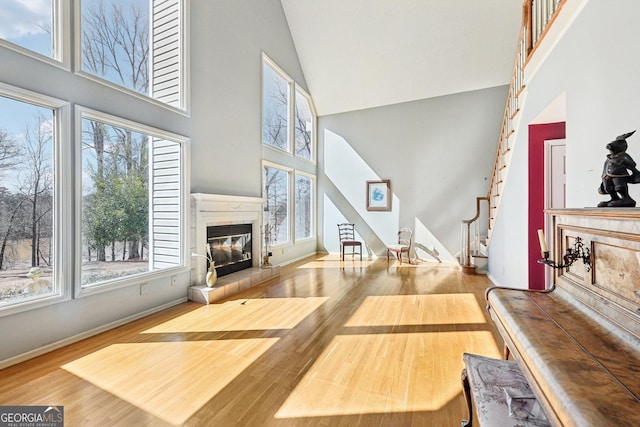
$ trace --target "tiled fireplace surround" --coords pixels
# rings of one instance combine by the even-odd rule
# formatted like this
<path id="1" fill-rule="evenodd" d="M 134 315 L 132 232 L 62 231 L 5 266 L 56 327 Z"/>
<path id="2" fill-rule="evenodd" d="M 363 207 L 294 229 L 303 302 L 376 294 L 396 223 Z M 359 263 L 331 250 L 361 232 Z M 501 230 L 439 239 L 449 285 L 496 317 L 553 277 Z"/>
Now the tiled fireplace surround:
<path id="1" fill-rule="evenodd" d="M 262 214 L 264 199 L 252 197 L 192 193 L 191 198 L 191 228 L 190 232 L 191 254 L 206 254 L 206 230 L 208 226 L 236 224 L 252 224 L 252 268 L 233 273 L 219 278 L 213 288 L 206 287 L 204 280 L 206 273 L 206 259 L 201 256 L 191 256 L 191 285 L 188 294 L 190 300 L 208 304 L 222 299 L 275 277 L 281 273 L 278 266 L 261 268 L 262 252 Z"/>

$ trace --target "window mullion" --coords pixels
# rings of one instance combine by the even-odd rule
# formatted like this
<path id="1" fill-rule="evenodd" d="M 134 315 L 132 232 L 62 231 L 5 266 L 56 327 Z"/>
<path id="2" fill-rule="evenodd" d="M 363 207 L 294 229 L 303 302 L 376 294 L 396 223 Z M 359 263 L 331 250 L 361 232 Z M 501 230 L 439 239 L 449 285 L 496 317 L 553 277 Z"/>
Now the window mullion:
<path id="1" fill-rule="evenodd" d="M 295 106 L 295 84 L 293 81 L 289 81 L 288 84 L 288 112 L 289 114 L 288 127 L 289 149 L 291 154 L 295 157 L 296 147 L 296 138 L 295 134 L 296 130 L 296 126 L 295 119 L 296 121 Z"/>

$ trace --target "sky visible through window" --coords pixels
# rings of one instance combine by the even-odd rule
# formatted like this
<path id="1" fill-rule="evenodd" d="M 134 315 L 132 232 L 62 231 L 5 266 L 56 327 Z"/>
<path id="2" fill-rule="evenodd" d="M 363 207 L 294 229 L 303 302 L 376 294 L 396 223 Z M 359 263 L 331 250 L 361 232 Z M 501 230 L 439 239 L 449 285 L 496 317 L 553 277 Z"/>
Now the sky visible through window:
<path id="1" fill-rule="evenodd" d="M 60 261 L 53 254 L 64 231 L 54 219 L 55 208 L 67 213 L 74 208 L 54 206 L 57 179 L 71 177 L 70 173 L 54 169 L 55 153 L 64 161 L 68 156 L 67 150 L 55 151 L 53 146 L 75 144 L 66 138 L 57 142 L 54 124 L 58 100 L 0 83 L 0 249 L 0 310 L 16 301 L 58 293 L 59 279 L 53 271 Z M 157 269 L 181 265 L 180 255 L 166 254 L 150 266 L 152 248 L 149 244 L 149 169 L 151 165 L 149 154 L 150 136 L 123 126 L 119 118 L 100 120 L 104 115 L 96 112 L 77 118 L 82 124 L 82 150 L 81 164 L 75 166 L 77 178 L 81 173 L 82 194 L 74 196 L 82 201 L 82 244 L 80 248 L 83 258 L 81 277 L 83 285 L 107 282 Z M 150 29 L 151 0 L 0 0 L 0 45 L 25 55 L 31 61 L 47 58 L 75 65 L 71 73 L 82 71 L 144 95 L 149 96 L 151 44 Z M 182 173 L 180 163 L 181 149 L 178 142 L 171 143 L 156 136 L 154 142 L 164 154 L 153 167 L 165 174 L 157 180 L 172 191 L 181 191 L 181 179 L 174 182 L 172 177 Z M 161 35 L 168 25 L 174 38 L 181 37 L 173 24 L 180 24 L 179 2 L 170 0 L 165 21 L 157 30 Z M 80 57 L 70 62 L 72 52 L 62 52 L 55 42 L 68 38 L 72 32 L 80 43 Z M 80 26 L 72 29 L 75 21 L 57 21 L 57 16 L 67 16 L 61 5 L 77 7 Z M 174 54 L 168 59 L 176 64 L 181 58 Z M 70 123 L 58 123 L 64 130 Z M 171 241 L 172 247 L 183 243 Z M 154 236 L 160 242 L 165 236 Z M 62 96 L 70 105 L 74 102 Z M 17 66 L 8 62 L 5 67 Z"/>
<path id="2" fill-rule="evenodd" d="M 52 121 L 51 110 L 31 104 L 0 96 L 0 130 L 7 133 L 20 147 L 24 142 L 24 138 L 25 130 L 32 127 L 35 119 L 40 115 L 43 115 Z M 16 174 L 14 170 L 3 167 L 0 171 L 0 187 L 5 187 L 15 190 L 16 182 Z"/>
<path id="3" fill-rule="evenodd" d="M 49 57 L 53 56 L 52 37 L 52 18 L 53 4 L 54 0 L 2 0 L 2 11 L 0 14 L 0 37 L 10 42 Z"/>
<path id="4" fill-rule="evenodd" d="M 0 23 L 0 38 L 27 49 L 51 57 L 53 53 L 52 44 L 53 12 L 55 0 L 1 0 Z M 18 139 L 30 120 L 37 114 L 39 107 L 0 96 L 0 129 Z M 110 11 L 114 4 L 120 6 L 127 5 L 121 9 L 126 13 L 133 6 L 149 11 L 149 0 L 128 0 L 124 2 L 120 0 L 82 0 L 83 8 L 93 7 L 102 3 L 106 11 Z M 7 179 L 7 171 L 0 171 L 0 179 Z"/>

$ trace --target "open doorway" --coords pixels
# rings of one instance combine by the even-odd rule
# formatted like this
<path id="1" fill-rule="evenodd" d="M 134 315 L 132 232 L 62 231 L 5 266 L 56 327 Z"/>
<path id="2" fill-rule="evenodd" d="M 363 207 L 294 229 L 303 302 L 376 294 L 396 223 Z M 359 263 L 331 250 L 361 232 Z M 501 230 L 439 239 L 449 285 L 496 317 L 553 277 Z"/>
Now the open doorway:
<path id="1" fill-rule="evenodd" d="M 544 154 L 545 186 L 544 209 L 562 209 L 566 207 L 566 139 L 544 140 Z M 549 215 L 544 215 L 544 227 L 545 235 L 550 249 L 555 247 L 553 228 L 549 220 Z M 548 288 L 552 282 L 553 276 L 551 269 L 545 267 L 545 288 Z"/>
<path id="2" fill-rule="evenodd" d="M 529 289 L 546 289 L 550 279 L 547 275 L 546 266 L 537 262 L 541 257 L 537 230 L 544 229 L 547 236 L 547 242 L 552 249 L 552 242 L 548 239 L 553 235 L 545 226 L 545 218 L 544 209 L 552 206 L 547 198 L 553 197 L 552 191 L 548 189 L 548 185 L 562 187 L 562 193 L 558 194 L 560 190 L 556 189 L 556 198 L 564 201 L 564 180 L 562 176 L 565 172 L 564 151 L 564 145 L 560 143 L 552 143 L 548 141 L 564 140 L 565 136 L 565 122 L 535 124 L 529 125 L 529 174 L 528 245 L 529 267 Z M 547 156 L 548 148 L 557 146 L 553 154 L 555 158 L 553 162 L 556 166 L 547 165 L 545 160 Z M 551 177 L 551 167 L 557 168 L 555 177 Z"/>
<path id="3" fill-rule="evenodd" d="M 560 209 L 565 208 L 566 204 L 566 139 L 545 140 L 545 205 L 545 209 Z"/>

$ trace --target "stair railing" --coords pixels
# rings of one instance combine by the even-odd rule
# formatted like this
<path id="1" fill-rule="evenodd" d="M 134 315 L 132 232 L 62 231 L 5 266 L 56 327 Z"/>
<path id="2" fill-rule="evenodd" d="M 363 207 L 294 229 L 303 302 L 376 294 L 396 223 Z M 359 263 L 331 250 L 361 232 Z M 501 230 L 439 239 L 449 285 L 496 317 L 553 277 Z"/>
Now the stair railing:
<path id="1" fill-rule="evenodd" d="M 507 176 L 510 157 L 518 129 L 519 117 L 526 87 L 524 70 L 528 61 L 552 24 L 560 10 L 568 0 L 524 0 L 521 29 L 517 46 L 515 62 L 510 83 L 507 100 L 499 137 L 498 145 L 488 192 L 486 197 L 478 197 L 477 201 L 486 199 L 489 204 L 487 239 L 490 239 L 491 231 L 496 220 L 504 184 Z M 471 225 L 478 219 L 462 220 L 462 248 L 460 258 L 463 269 L 475 271 L 471 263 Z"/>
<path id="2" fill-rule="evenodd" d="M 476 197 L 476 212 L 474 217 L 468 220 L 462 220 L 462 234 L 460 262 L 465 273 L 471 273 L 475 272 L 476 267 L 472 262 L 472 254 L 478 255 L 480 252 L 480 245 L 481 241 L 480 234 L 480 219 L 482 215 L 482 203 L 487 202 L 487 221 L 488 223 L 489 211 L 489 197 Z M 473 227 L 473 235 L 472 232 L 472 225 Z"/>

